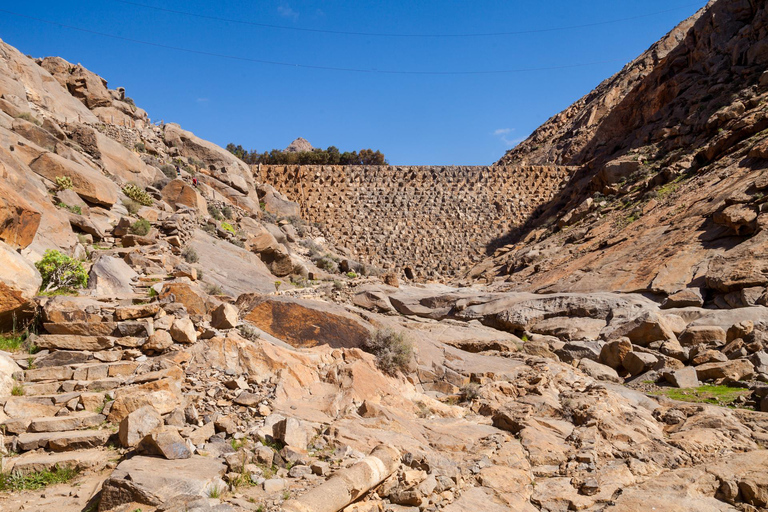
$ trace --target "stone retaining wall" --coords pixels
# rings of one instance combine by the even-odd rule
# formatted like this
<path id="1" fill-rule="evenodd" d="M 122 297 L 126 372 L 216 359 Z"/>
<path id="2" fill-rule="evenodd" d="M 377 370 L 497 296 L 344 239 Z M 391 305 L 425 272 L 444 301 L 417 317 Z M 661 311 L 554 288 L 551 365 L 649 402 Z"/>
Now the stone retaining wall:
<path id="1" fill-rule="evenodd" d="M 254 175 L 300 204 L 303 219 L 322 224 L 335 243 L 349 249 L 359 261 L 372 264 L 384 270 L 411 273 L 418 279 L 439 279 L 459 275 L 482 258 L 487 244 L 524 221 L 537 206 L 551 199 L 566 183 L 575 169 L 554 166 L 490 167 L 326 166 L 262 165 L 253 167 Z"/>

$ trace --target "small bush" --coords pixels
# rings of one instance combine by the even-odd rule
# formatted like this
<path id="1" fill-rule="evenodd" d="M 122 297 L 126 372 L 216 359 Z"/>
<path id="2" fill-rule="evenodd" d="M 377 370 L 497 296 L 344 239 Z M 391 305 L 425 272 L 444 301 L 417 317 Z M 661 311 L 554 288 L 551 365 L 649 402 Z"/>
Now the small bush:
<path id="1" fill-rule="evenodd" d="M 479 385 L 475 383 L 470 383 L 460 388 L 460 395 L 463 402 L 471 402 L 479 397 Z"/>
<path id="2" fill-rule="evenodd" d="M 177 176 L 174 166 L 167 164 L 165 164 L 160 168 L 164 175 L 170 179 L 175 179 Z"/>
<path id="3" fill-rule="evenodd" d="M 245 242 L 242 240 L 238 238 L 233 238 L 233 239 L 229 241 L 234 245 L 241 248 L 245 248 Z"/>
<path id="4" fill-rule="evenodd" d="M 140 236 L 145 236 L 149 233 L 151 229 L 151 225 L 149 221 L 145 219 L 141 219 L 131 225 L 130 230 L 133 234 Z"/>
<path id="5" fill-rule="evenodd" d="M 55 182 L 59 190 L 73 189 L 73 183 L 71 178 L 67 176 L 55 176 Z"/>
<path id="6" fill-rule="evenodd" d="M 214 235 L 216 234 L 216 228 L 214 225 L 206 223 L 207 224 L 204 224 L 202 228 L 205 232 L 209 234 Z"/>
<path id="7" fill-rule="evenodd" d="M 14 384 L 11 390 L 11 395 L 14 396 L 21 396 L 25 395 L 25 391 L 22 385 L 18 384 Z"/>
<path id="8" fill-rule="evenodd" d="M 146 151 L 146 147 L 144 143 L 142 142 L 137 142 L 134 147 L 138 152 L 142 153 Z"/>
<path id="9" fill-rule="evenodd" d="M 379 369 L 391 375 L 395 375 L 399 371 L 406 371 L 410 362 L 413 352 L 412 344 L 402 333 L 398 333 L 390 329 L 380 329 L 368 338 L 363 346 L 364 350 L 375 355 Z"/>
<path id="10" fill-rule="evenodd" d="M 22 474 L 17 472 L 5 473 L 0 473 L 0 491 L 7 492 L 34 490 L 40 489 L 48 485 L 68 482 L 77 475 L 77 470 L 67 467 L 59 467 L 58 465 L 52 470 L 45 470 L 26 474 Z"/>
<path id="11" fill-rule="evenodd" d="M 353 279 L 357 277 L 358 277 L 357 273 L 356 273 L 352 271 L 346 273 L 347 277 Z"/>
<path id="12" fill-rule="evenodd" d="M 16 335 L 12 336 L 0 336 L 0 350 L 13 353 L 19 350 L 22 346 L 24 340 L 23 336 Z"/>
<path id="13" fill-rule="evenodd" d="M 317 260 L 316 264 L 318 268 L 325 270 L 330 273 L 337 273 L 339 269 L 338 264 L 329 257 L 325 256 Z"/>
<path id="14" fill-rule="evenodd" d="M 210 295 L 222 295 L 224 294 L 223 290 L 221 286 L 216 284 L 208 284 L 205 288 L 206 293 Z"/>
<path id="15" fill-rule="evenodd" d="M 221 213 L 225 219 L 233 219 L 233 212 L 232 208 L 228 205 L 225 205 L 225 206 L 221 208 Z"/>
<path id="16" fill-rule="evenodd" d="M 130 215 L 135 216 L 138 212 L 141 207 L 141 205 L 134 201 L 126 198 L 127 199 L 123 199 L 123 204 Z"/>
<path id="17" fill-rule="evenodd" d="M 241 324 L 237 328 L 241 336 L 246 339 L 251 341 L 255 341 L 261 337 L 261 334 L 253 327 L 247 324 Z"/>
<path id="18" fill-rule="evenodd" d="M 230 224 L 226 222 L 222 222 L 221 226 L 223 230 L 224 230 L 232 234 L 235 234 L 235 230 L 234 227 Z"/>
<path id="19" fill-rule="evenodd" d="M 282 285 L 282 281 L 278 280 L 277 279 L 274 283 L 275 288 L 276 292 L 278 292 L 281 285 Z"/>
<path id="20" fill-rule="evenodd" d="M 61 289 L 72 289 L 85 287 L 88 282 L 88 275 L 80 262 L 71 258 L 70 257 L 55 250 L 47 250 L 41 260 L 35 264 L 42 277 L 42 285 L 41 290 L 45 292 Z"/>
<path id="21" fill-rule="evenodd" d="M 58 207 L 65 209 L 69 211 L 78 215 L 82 215 L 82 210 L 80 206 L 74 205 L 76 206 L 71 206 L 62 202 L 60 202 L 59 204 L 58 202 Z"/>
<path id="22" fill-rule="evenodd" d="M 212 204 L 208 204 L 208 213 L 215 219 L 219 221 L 223 220 L 222 213 L 220 209 L 216 206 Z"/>
<path id="23" fill-rule="evenodd" d="M 199 261 L 199 256 L 195 249 L 190 246 L 186 246 L 182 252 L 181 255 L 187 263 L 195 263 Z M 200 273 L 198 271 L 198 277 L 200 277 Z"/>
<path id="24" fill-rule="evenodd" d="M 131 199 L 142 205 L 147 206 L 152 206 L 154 203 L 152 198 L 145 190 L 141 189 L 138 185 L 132 183 L 128 183 L 123 189 L 123 193 Z"/>

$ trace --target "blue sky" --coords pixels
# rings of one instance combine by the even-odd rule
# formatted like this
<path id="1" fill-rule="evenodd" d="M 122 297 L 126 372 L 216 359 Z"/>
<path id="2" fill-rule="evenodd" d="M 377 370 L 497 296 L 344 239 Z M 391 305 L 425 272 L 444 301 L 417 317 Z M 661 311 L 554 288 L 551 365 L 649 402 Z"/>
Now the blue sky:
<path id="1" fill-rule="evenodd" d="M 592 1 L 442 0 L 387 2 L 364 0 L 265 1 L 141 0 L 86 0 L 71 2 L 28 0 L 0 6 L 0 39 L 35 57 L 55 55 L 83 65 L 104 77 L 112 88 L 120 86 L 155 120 L 174 122 L 222 146 L 232 142 L 260 151 L 287 146 L 296 137 L 303 136 L 316 147 L 338 146 L 341 150 L 380 149 L 392 164 L 479 165 L 494 163 L 510 147 L 614 73 L 707 2 L 703 0 L 596 0 Z M 41 19 L 122 38 L 116 38 L 45 23 Z M 396 37 L 370 34 L 450 35 L 455 37 Z M 522 32 L 526 33 L 470 37 L 466 34 Z M 366 70 L 362 72 L 314 68 L 310 66 Z M 419 74 L 471 71 L 483 74 Z M 255 61 L 271 61 L 310 67 L 269 64 Z M 148 6 L 199 15 L 162 11 Z M 205 55 L 166 47 L 216 54 Z M 328 32 L 359 32 L 364 36 Z"/>

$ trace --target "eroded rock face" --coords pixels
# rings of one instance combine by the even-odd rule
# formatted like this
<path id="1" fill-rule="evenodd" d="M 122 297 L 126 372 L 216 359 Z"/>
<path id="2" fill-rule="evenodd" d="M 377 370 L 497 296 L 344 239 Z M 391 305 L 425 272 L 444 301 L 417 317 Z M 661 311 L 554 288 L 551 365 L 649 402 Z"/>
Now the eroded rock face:
<path id="1" fill-rule="evenodd" d="M 13 249 L 23 249 L 31 244 L 36 234 L 41 221 L 41 213 L 25 199 L 5 184 L 0 181 L 0 239 Z"/>
<path id="2" fill-rule="evenodd" d="M 109 207 L 117 202 L 118 193 L 116 184 L 97 171 L 52 153 L 45 153 L 30 164 L 30 168 L 39 175 L 55 183 L 56 177 L 69 177 L 72 181 L 74 191 L 85 200 L 89 202 Z"/>

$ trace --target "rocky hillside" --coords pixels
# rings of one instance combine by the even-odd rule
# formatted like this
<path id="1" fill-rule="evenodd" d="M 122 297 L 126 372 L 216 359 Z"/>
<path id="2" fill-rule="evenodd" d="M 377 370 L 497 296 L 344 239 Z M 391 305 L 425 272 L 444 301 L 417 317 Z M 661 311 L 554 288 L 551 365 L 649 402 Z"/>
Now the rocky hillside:
<path id="1" fill-rule="evenodd" d="M 541 126 L 531 137 L 503 157 L 501 163 L 560 164 L 582 168 L 558 197 L 541 207 L 525 226 L 496 242 L 494 257 L 475 269 L 472 275 L 503 276 L 517 288 L 544 291 L 635 291 L 655 294 L 660 299 L 684 290 L 717 307 L 738 307 L 760 303 L 768 277 L 763 261 L 766 249 L 764 171 L 768 154 L 768 76 L 764 73 L 768 57 L 768 11 L 764 4 L 737 0 L 718 0 L 711 3 L 585 97 Z"/>
<path id="2" fill-rule="evenodd" d="M 263 183 L 226 151 L 173 124 L 156 125 L 119 89 L 112 90 L 95 74 L 57 58 L 31 60 L 3 42 L 0 53 L 0 333 L 0 510 L 155 512 L 380 512 L 547 511 L 627 512 L 641 510 L 752 512 L 768 508 L 768 309 L 763 305 L 723 310 L 702 306 L 763 303 L 760 240 L 763 233 L 759 140 L 747 138 L 705 160 L 679 158 L 662 169 L 643 152 L 616 156 L 593 168 L 585 159 L 570 188 L 552 201 L 578 205 L 528 225 L 517 245 L 506 246 L 474 273 L 516 281 L 459 287 L 401 283 L 397 275 L 364 276 L 365 267 L 327 244 L 316 227 L 301 220 L 297 204 Z M 720 0 L 691 24 L 689 46 L 718 53 L 732 31 L 748 39 L 763 13 L 736 1 Z M 747 112 L 761 112 L 759 77 L 753 96 L 743 97 L 741 113 L 724 115 L 708 141 L 741 133 Z M 663 305 L 642 294 L 611 292 L 577 293 L 579 288 L 649 289 L 629 284 L 648 274 L 671 290 Z M 596 176 L 630 167 L 626 180 L 600 182 Z M 654 64 L 647 77 L 666 67 L 673 50 Z M 657 257 L 680 263 L 654 273 Z M 520 283 L 548 294 L 508 290 Z M 737 60 L 746 80 L 758 72 Z M 697 269 L 689 279 L 685 264 Z"/>

